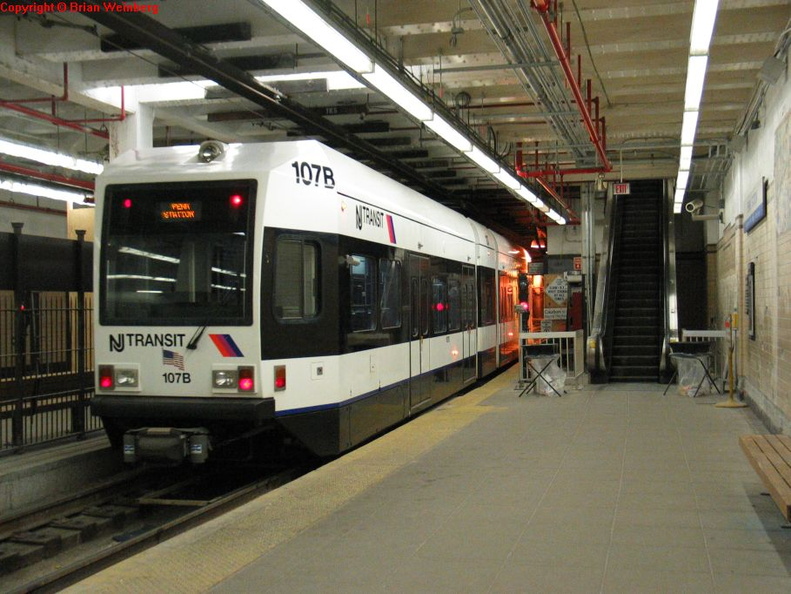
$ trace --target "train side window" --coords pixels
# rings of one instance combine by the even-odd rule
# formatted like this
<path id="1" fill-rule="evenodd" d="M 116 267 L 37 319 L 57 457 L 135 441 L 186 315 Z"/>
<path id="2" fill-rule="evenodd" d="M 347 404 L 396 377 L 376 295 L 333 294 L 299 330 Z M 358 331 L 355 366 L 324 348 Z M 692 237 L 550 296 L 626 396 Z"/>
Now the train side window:
<path id="1" fill-rule="evenodd" d="M 401 263 L 396 260 L 379 259 L 380 283 L 380 320 L 382 329 L 389 329 L 401 327 Z"/>
<path id="2" fill-rule="evenodd" d="M 448 306 L 447 293 L 447 288 L 445 280 L 441 277 L 436 276 L 432 278 L 432 301 L 433 323 L 433 329 L 435 334 L 440 334 L 447 331 L 447 310 Z"/>
<path id="3" fill-rule="evenodd" d="M 449 278 L 448 283 L 448 310 L 448 331 L 456 331 L 460 329 L 462 313 L 461 308 L 461 294 L 459 281 L 457 279 Z"/>
<path id="4" fill-rule="evenodd" d="M 274 305 L 276 319 L 287 321 L 293 321 L 313 318 L 318 314 L 320 305 L 319 284 L 319 248 L 316 243 L 293 238 L 282 237 L 277 240 L 275 259 Z"/>
<path id="5" fill-rule="evenodd" d="M 496 302 L 495 287 L 495 271 L 490 269 L 482 268 L 479 271 L 479 325 L 483 326 L 490 325 L 495 323 L 495 306 Z"/>
<path id="6" fill-rule="evenodd" d="M 350 267 L 351 297 L 351 328 L 353 332 L 368 331 L 376 328 L 376 280 L 375 259 L 371 257 L 357 254 L 352 254 L 353 262 Z"/>

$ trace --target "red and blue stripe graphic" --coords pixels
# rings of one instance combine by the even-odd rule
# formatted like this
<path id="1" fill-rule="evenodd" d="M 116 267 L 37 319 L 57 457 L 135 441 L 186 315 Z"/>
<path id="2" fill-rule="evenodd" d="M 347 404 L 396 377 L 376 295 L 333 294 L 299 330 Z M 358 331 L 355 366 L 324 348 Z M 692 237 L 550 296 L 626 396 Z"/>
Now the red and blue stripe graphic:
<path id="1" fill-rule="evenodd" d="M 393 219 L 391 215 L 387 214 L 386 219 L 390 242 L 394 244 L 396 243 L 396 239 Z"/>
<path id="2" fill-rule="evenodd" d="M 217 348 L 223 357 L 242 357 L 243 353 L 233 339 L 230 334 L 209 334 L 210 338 Z"/>

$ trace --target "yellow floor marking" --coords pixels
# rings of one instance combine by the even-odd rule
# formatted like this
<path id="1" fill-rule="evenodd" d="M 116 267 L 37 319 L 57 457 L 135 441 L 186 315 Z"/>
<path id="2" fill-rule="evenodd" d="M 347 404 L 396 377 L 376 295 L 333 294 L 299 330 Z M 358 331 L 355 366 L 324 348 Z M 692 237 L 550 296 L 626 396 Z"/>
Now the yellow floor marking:
<path id="1" fill-rule="evenodd" d="M 185 534 L 178 536 L 85 580 L 64 591 L 83 594 L 92 592 L 115 593 L 165 592 L 172 593 L 192 593 L 205 591 L 255 560 L 269 550 L 291 539 L 326 517 L 358 495 L 424 454 L 446 438 L 462 429 L 483 415 L 498 409 L 479 405 L 497 392 L 515 383 L 515 367 L 484 385 L 402 426 L 383 437 L 338 459 L 295 481 Z"/>

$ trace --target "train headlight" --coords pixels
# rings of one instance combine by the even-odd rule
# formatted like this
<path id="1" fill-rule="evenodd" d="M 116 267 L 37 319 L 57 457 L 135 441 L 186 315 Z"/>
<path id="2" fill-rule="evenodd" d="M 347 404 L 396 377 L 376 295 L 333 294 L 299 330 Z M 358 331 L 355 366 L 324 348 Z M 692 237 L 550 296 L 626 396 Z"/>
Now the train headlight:
<path id="1" fill-rule="evenodd" d="M 118 368 L 115 372 L 115 383 L 118 388 L 136 388 L 139 384 L 139 378 L 137 369 Z"/>
<path id="2" fill-rule="evenodd" d="M 116 364 L 114 365 L 104 364 L 98 366 L 98 388 L 102 390 L 115 390 L 138 391 L 140 388 L 140 378 L 139 367 L 134 364 Z"/>
<path id="3" fill-rule="evenodd" d="M 247 392 L 254 392 L 256 388 L 254 366 L 238 366 L 233 368 L 229 367 L 218 368 L 212 370 L 212 386 L 214 390 L 222 392 L 230 391 Z"/>
<path id="4" fill-rule="evenodd" d="M 238 380 L 238 374 L 236 370 L 213 370 L 212 375 L 212 383 L 214 388 L 219 389 L 236 389 Z"/>

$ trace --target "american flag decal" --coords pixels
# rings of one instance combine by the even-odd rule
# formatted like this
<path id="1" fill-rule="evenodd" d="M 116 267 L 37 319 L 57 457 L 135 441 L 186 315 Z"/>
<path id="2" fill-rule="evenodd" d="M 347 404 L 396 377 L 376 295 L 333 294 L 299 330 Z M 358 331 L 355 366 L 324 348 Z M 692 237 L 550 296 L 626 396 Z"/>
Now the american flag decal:
<path id="1" fill-rule="evenodd" d="M 173 351 L 167 350 L 162 350 L 163 361 L 162 361 L 164 365 L 169 365 L 173 366 L 182 371 L 184 371 L 184 359 L 182 355 Z"/>

